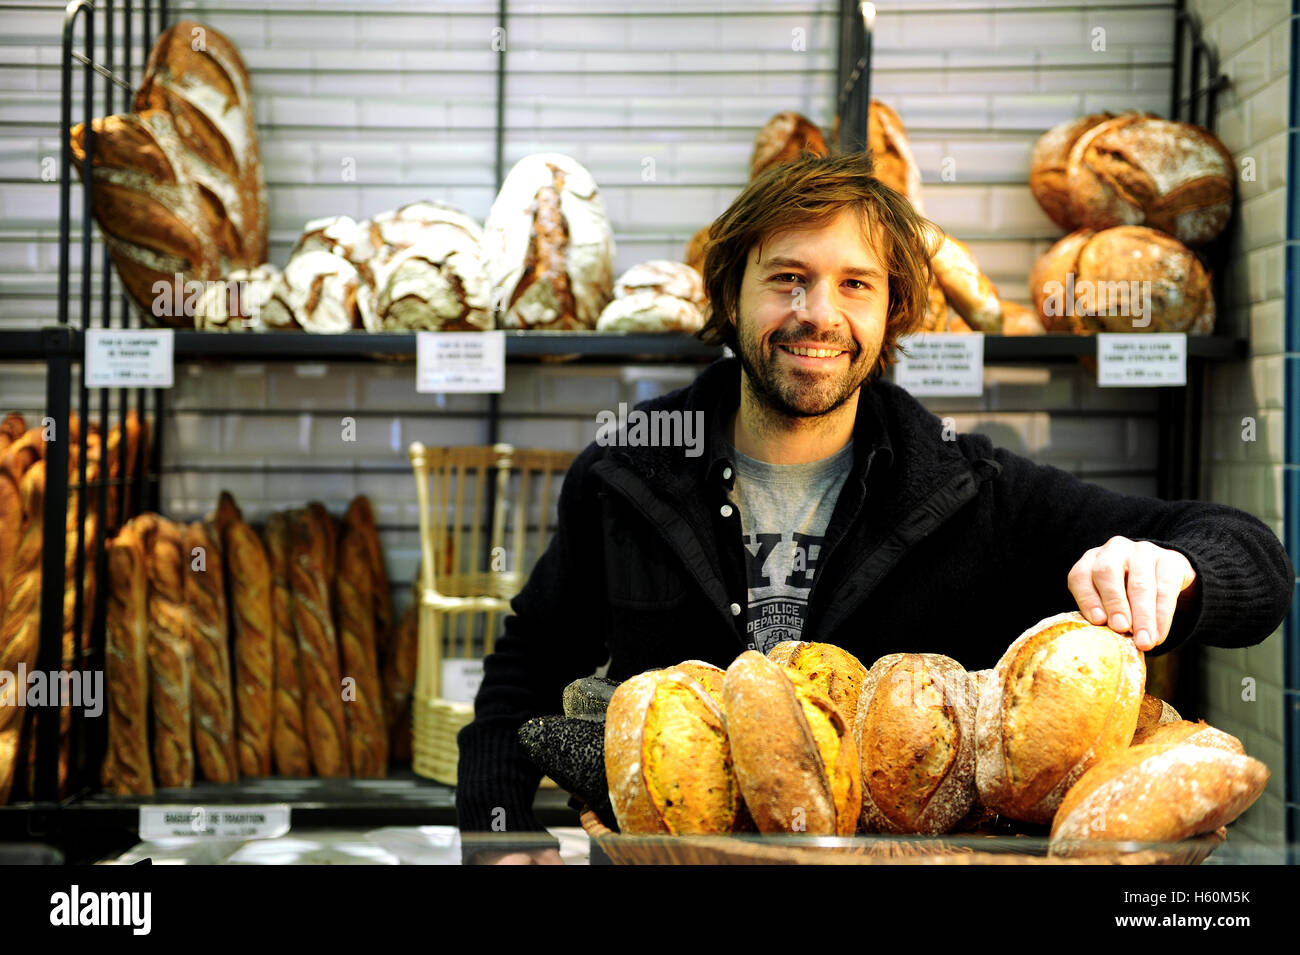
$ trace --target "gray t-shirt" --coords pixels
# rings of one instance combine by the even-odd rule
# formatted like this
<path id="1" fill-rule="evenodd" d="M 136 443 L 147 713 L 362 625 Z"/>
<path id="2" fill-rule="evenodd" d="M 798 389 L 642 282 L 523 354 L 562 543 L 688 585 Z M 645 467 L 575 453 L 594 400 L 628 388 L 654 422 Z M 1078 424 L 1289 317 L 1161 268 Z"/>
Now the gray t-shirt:
<path id="1" fill-rule="evenodd" d="M 793 465 L 775 465 L 757 460 L 735 451 L 736 478 L 732 499 L 739 508 L 748 575 L 748 606 L 745 629 L 750 647 L 764 653 L 780 641 L 801 639 L 808 598 L 827 525 L 853 461 L 852 440 L 842 450 L 823 460 Z"/>

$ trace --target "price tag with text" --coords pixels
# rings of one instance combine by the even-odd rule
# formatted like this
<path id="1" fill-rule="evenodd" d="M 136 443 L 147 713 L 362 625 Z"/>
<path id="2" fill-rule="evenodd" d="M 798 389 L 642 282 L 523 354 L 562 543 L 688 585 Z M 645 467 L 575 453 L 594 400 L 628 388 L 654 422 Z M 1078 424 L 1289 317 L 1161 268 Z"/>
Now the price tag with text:
<path id="1" fill-rule="evenodd" d="M 1097 384 L 1102 387 L 1186 386 L 1187 336 L 1183 333 L 1098 333 L 1097 337 Z"/>
<path id="2" fill-rule="evenodd" d="M 483 678 L 483 661 L 479 659 L 443 659 L 442 664 L 442 675 L 441 698 L 456 702 L 472 703 Z"/>
<path id="3" fill-rule="evenodd" d="M 85 330 L 84 376 L 86 388 L 138 387 L 143 388 L 172 388 L 174 384 L 174 335 L 171 329 L 92 329 Z"/>
<path id="4" fill-rule="evenodd" d="M 501 393 L 505 387 L 505 339 L 503 330 L 478 332 L 417 332 L 417 393 Z"/>
<path id="5" fill-rule="evenodd" d="M 903 348 L 895 366 L 895 383 L 915 395 L 944 396 L 982 395 L 983 389 L 984 335 L 976 333 L 964 334 L 920 333 L 899 341 Z"/>
<path id="6" fill-rule="evenodd" d="M 290 830 L 290 806 L 286 804 L 263 805 L 190 806 L 186 805 L 146 805 L 139 808 L 139 837 L 144 841 L 180 837 L 202 837 L 224 839 L 278 838 Z"/>

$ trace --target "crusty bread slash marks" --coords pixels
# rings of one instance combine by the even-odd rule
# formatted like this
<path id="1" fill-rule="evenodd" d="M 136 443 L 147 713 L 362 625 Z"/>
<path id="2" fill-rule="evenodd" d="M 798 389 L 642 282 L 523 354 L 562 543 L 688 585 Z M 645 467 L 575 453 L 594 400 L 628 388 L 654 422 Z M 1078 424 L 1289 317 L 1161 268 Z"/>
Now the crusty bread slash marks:
<path id="1" fill-rule="evenodd" d="M 209 527 L 201 522 L 194 522 L 185 528 L 183 551 L 185 566 L 184 596 L 190 615 L 190 633 L 194 656 L 193 704 L 194 722 L 194 742 L 197 758 L 205 779 L 221 783 L 237 781 L 239 774 L 234 719 L 233 686 L 229 642 L 227 607 L 220 545 Z"/>
<path id="2" fill-rule="evenodd" d="M 513 307 L 536 281 L 552 291 L 556 316 L 555 326 L 563 328 L 581 327 L 576 317 L 576 310 L 566 263 L 566 252 L 569 239 L 568 225 L 561 209 L 561 196 L 565 182 L 564 171 L 548 164 L 553 176 L 553 185 L 539 188 L 532 207 L 533 225 L 522 276 L 507 305 L 507 310 Z"/>
<path id="3" fill-rule="evenodd" d="M 306 777 L 312 773 L 303 713 L 302 683 L 289 577 L 290 552 L 288 519 L 282 511 L 269 515 L 264 531 L 272 594 L 272 613 L 274 668 L 274 708 L 272 730 L 274 764 L 277 774 L 292 777 Z"/>

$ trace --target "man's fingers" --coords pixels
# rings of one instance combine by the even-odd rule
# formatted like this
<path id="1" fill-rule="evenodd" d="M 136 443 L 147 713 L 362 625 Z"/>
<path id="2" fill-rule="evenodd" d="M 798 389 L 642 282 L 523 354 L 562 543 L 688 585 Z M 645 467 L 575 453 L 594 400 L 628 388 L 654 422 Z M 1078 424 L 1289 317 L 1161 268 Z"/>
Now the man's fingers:
<path id="1" fill-rule="evenodd" d="M 1168 637 L 1177 603 L 1181 593 L 1194 579 L 1195 575 L 1187 559 L 1180 552 L 1162 551 L 1158 561 L 1156 573 L 1159 587 L 1156 605 L 1156 626 L 1159 637 L 1158 644 Z"/>
<path id="2" fill-rule="evenodd" d="M 1106 624 L 1118 632 L 1129 632 L 1132 622 L 1132 615 L 1127 596 L 1126 583 L 1127 560 L 1131 552 L 1131 547 L 1116 546 L 1109 541 L 1098 553 L 1094 562 L 1092 578 L 1107 617 Z"/>
<path id="3" fill-rule="evenodd" d="M 1085 552 L 1072 568 L 1067 577 L 1068 587 L 1085 618 L 1096 625 L 1104 625 L 1106 617 L 1101 598 L 1093 582 L 1093 565 L 1096 555 L 1100 548 L 1091 548 Z"/>
<path id="4" fill-rule="evenodd" d="M 1128 563 L 1127 593 L 1132 615 L 1132 630 L 1135 644 L 1139 650 L 1146 651 L 1155 646 L 1163 637 L 1158 628 L 1158 595 L 1163 588 L 1159 580 L 1157 570 L 1161 549 L 1148 542 L 1137 542 L 1133 547 Z"/>

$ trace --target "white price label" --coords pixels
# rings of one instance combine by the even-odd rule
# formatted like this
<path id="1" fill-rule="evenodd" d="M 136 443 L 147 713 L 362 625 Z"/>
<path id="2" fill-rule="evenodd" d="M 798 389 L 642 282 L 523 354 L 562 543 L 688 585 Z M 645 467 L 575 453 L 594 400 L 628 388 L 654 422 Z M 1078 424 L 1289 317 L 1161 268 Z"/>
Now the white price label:
<path id="1" fill-rule="evenodd" d="M 473 703 L 476 694 L 483 678 L 483 661 L 479 659 L 470 660 L 462 659 L 443 659 L 442 664 L 442 675 L 441 698 L 454 702 Z"/>
<path id="2" fill-rule="evenodd" d="M 479 332 L 417 332 L 417 378 L 416 389 L 418 393 L 502 393 L 505 388 L 505 337 L 502 329 Z"/>
<path id="3" fill-rule="evenodd" d="M 145 841 L 178 837 L 199 837 L 229 839 L 278 838 L 290 830 L 290 806 L 286 804 L 260 805 L 192 806 L 184 805 L 141 805 L 139 812 L 139 837 Z"/>
<path id="4" fill-rule="evenodd" d="M 1098 385 L 1102 387 L 1146 387 L 1186 385 L 1187 337 L 1185 333 L 1097 333 Z"/>
<path id="5" fill-rule="evenodd" d="M 172 388 L 174 384 L 174 335 L 171 329 L 134 330 L 130 329 L 86 329 L 85 334 L 84 375 L 86 388 L 136 387 L 143 388 Z"/>
<path id="6" fill-rule="evenodd" d="M 895 383 L 915 395 L 946 396 L 982 395 L 983 389 L 984 336 L 978 333 L 962 334 L 920 333 L 899 341 L 905 352 L 901 351 L 895 367 Z"/>

